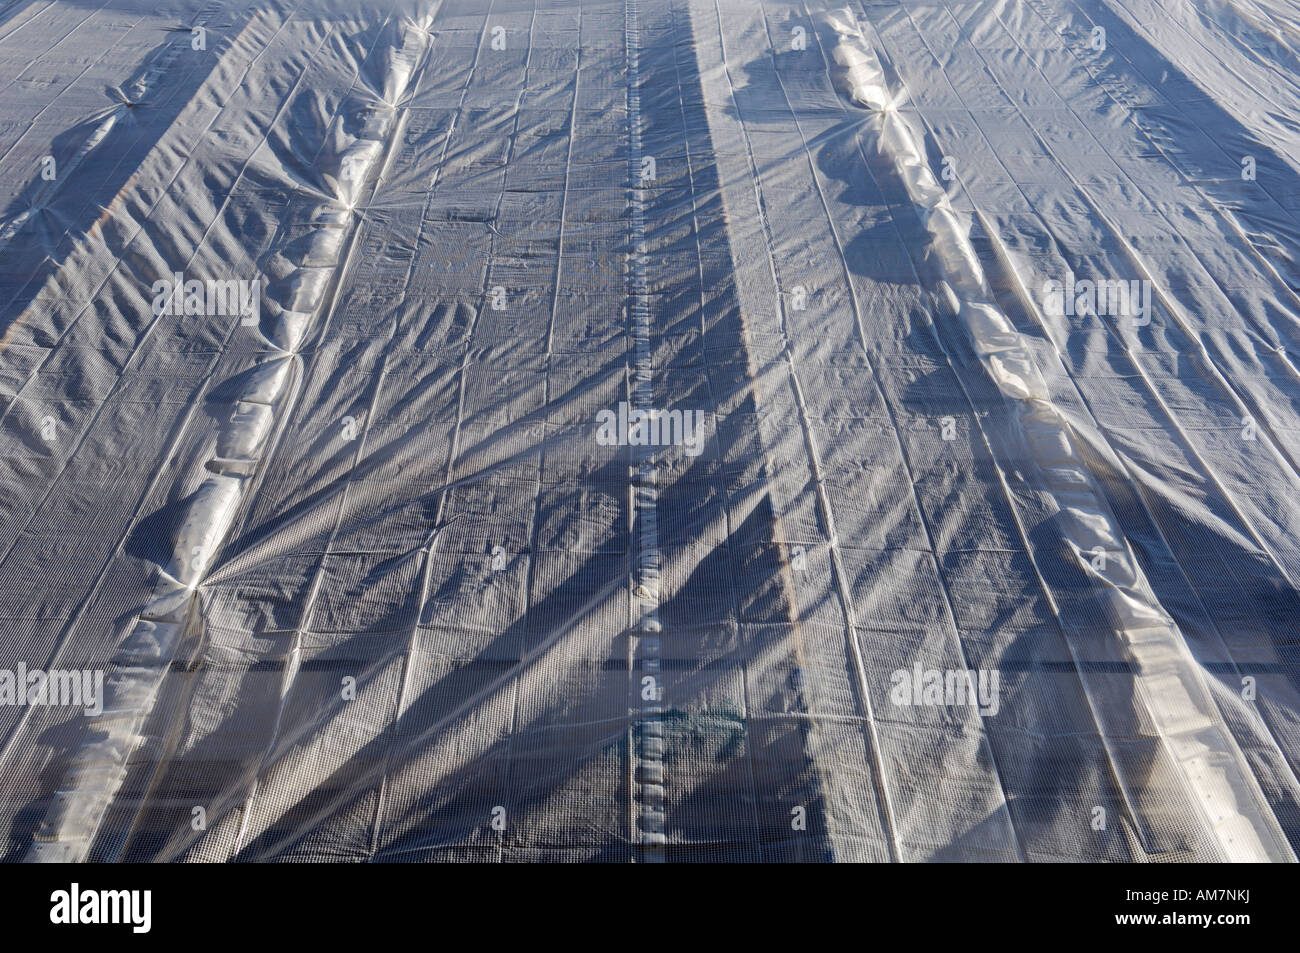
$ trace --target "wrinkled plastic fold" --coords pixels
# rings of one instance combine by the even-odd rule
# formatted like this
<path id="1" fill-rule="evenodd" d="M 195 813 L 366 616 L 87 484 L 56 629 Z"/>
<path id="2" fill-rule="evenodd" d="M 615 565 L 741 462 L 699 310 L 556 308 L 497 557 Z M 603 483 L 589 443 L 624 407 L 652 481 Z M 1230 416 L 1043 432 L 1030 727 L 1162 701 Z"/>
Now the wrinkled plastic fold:
<path id="1" fill-rule="evenodd" d="M 733 0 L 304 0 L 171 6 L 17 0 L 0 15 L 0 212 L 0 815 L 9 861 L 1293 861 L 1300 838 L 1300 686 L 1297 682 L 1300 540 L 1300 250 L 1295 17 L 1274 0 L 1199 5 L 1142 0 L 792 3 Z"/>

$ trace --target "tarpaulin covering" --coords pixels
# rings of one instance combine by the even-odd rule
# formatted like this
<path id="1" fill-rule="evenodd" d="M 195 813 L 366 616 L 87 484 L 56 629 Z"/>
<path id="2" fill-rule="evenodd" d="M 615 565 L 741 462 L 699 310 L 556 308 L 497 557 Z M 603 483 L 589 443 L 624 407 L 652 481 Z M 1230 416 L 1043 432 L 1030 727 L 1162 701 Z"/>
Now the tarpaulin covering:
<path id="1" fill-rule="evenodd" d="M 1283 0 L 318 0 L 10 0 L 0 12 L 0 806 L 8 860 L 173 861 L 1290 861 L 1300 837 L 1300 13 Z"/>

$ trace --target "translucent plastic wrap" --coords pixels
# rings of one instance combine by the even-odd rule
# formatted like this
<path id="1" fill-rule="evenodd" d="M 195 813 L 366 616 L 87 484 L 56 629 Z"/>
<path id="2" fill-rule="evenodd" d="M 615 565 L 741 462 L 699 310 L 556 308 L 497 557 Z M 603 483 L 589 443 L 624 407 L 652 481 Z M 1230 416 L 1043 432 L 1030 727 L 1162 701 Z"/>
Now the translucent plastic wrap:
<path id="1" fill-rule="evenodd" d="M 0 10 L 0 198 L 0 808 L 9 861 L 839 861 L 1292 860 L 1299 840 L 1300 384 L 1290 339 L 1300 325 L 1299 19 L 1273 0 L 1203 4 L 1110 0 L 752 2 L 748 0 L 449 0 L 176 3 L 22 0 Z"/>

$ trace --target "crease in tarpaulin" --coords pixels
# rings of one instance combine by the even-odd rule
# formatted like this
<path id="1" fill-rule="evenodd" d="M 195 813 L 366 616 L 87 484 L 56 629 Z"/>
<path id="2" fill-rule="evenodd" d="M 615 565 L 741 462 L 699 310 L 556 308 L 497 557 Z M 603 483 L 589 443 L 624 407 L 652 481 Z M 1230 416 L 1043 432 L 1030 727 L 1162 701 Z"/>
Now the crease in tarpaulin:
<path id="1" fill-rule="evenodd" d="M 1144 276 L 1169 323 L 1154 332 L 1162 337 L 1178 333 L 1203 379 L 1216 392 L 1206 408 L 1235 407 L 1240 420 L 1262 432 L 1256 446 L 1278 465 L 1285 485 L 1277 496 L 1293 497 L 1297 470 L 1289 443 L 1288 401 L 1270 400 L 1250 378 L 1263 370 L 1274 389 L 1297 378 L 1296 368 L 1287 351 L 1296 322 L 1297 283 L 1284 237 L 1292 230 L 1272 215 L 1283 211 L 1272 196 L 1276 165 L 1285 163 L 1263 140 L 1273 141 L 1252 121 L 1260 167 L 1272 166 L 1264 192 L 1247 200 L 1231 180 L 1203 178 L 1197 160 L 1169 153 L 1170 121 L 1148 121 L 1126 92 L 1124 78 L 1067 45 L 1072 62 L 1079 64 L 1135 126 L 1136 137 L 1186 179 L 1182 186 L 1201 198 L 1206 215 L 1195 215 L 1201 234 L 1215 242 L 1235 235 L 1224 250 L 1249 259 L 1269 288 L 1267 298 L 1251 300 L 1236 284 L 1236 277 L 1206 259 L 1207 249 L 1181 231 L 1181 223 L 1163 203 L 1155 202 L 1155 216 L 1189 255 L 1192 270 L 1207 279 L 1206 292 L 1192 296 L 1202 306 L 1199 315 L 1182 304 L 1178 276 L 1165 267 L 1140 232 L 1131 238 L 1111 206 L 1095 194 L 1098 184 L 1085 179 L 1049 137 L 1019 110 L 1037 145 L 1070 186 L 1090 221 L 1115 245 L 1129 272 Z M 1072 382 L 1066 400 L 1082 399 L 1088 409 L 1077 415 L 1059 406 L 1088 450 L 1100 458 L 1092 465 L 1117 509 L 1133 504 L 1147 519 L 1141 534 L 1153 532 L 1178 568 L 1178 579 L 1195 591 L 1195 604 L 1205 614 L 1217 650 L 1198 635 L 1187 639 L 1204 671 L 1222 677 L 1206 679 L 1218 708 L 1243 749 L 1276 765 L 1266 768 L 1252 761 L 1252 769 L 1280 821 L 1290 813 L 1283 805 L 1295 803 L 1296 775 L 1287 758 L 1287 718 L 1232 692 L 1227 686 L 1261 667 L 1233 646 L 1233 622 L 1224 619 L 1193 581 L 1198 552 L 1179 553 L 1149 494 L 1169 502 L 1179 495 L 1172 484 L 1143 479 L 1142 463 L 1135 467 L 1132 453 L 1111 445 L 1094 415 L 1094 408 L 1107 406 L 1106 396 L 1084 386 L 1076 377 L 1069 339 L 1053 321 L 1039 321 L 1026 278 L 1038 268 L 1008 238 L 975 207 L 974 215 L 992 252 L 996 286 L 1010 289 L 1031 323 L 1043 329 L 1061 357 L 1061 368 Z M 1127 368 L 1142 381 L 1144 398 L 1153 402 L 1162 429 L 1227 509 L 1245 549 L 1260 553 L 1273 573 L 1272 590 L 1294 594 L 1295 563 L 1289 558 L 1285 513 L 1258 513 L 1260 501 L 1223 460 L 1216 460 L 1215 447 L 1196 439 L 1198 427 L 1185 425 L 1161 386 L 1160 360 L 1153 372 L 1140 359 L 1139 324 L 1121 334 L 1122 323 L 1110 329 L 1113 356 L 1123 355 Z M 1242 353 L 1218 334 L 1223 325 L 1210 319 L 1219 312 L 1239 318 L 1248 331 L 1255 368 L 1242 368 Z M 1209 94 L 1240 103 L 1241 98 L 1197 69 L 1198 63 L 1180 64 L 1190 80 Z M 1043 222 L 1056 271 L 1064 271 L 1071 256 L 1064 238 Z M 1152 202 L 1151 187 L 1143 178 L 1122 167 L 1121 181 Z M 1153 50 L 1160 50 L 1159 19 L 1147 19 Z M 1225 669 L 1205 659 L 1205 653 L 1234 659 Z M 1069 113 L 1086 126 L 1077 105 L 1063 98 Z M 1033 0 L 1027 2 L 1045 21 L 1051 15 Z M 975 56 L 989 67 L 987 52 L 975 50 Z M 1096 13 L 1085 13 L 1085 23 L 1093 24 Z M 1182 108 L 1200 109 L 1197 102 Z"/>
<path id="2" fill-rule="evenodd" d="M 117 86 L 107 86 L 103 92 L 114 103 L 100 110 L 85 121 L 95 124 L 84 142 L 52 178 L 40 178 L 27 199 L 28 207 L 16 215 L 0 229 L 0 253 L 19 234 L 28 221 L 46 210 L 63 183 L 73 178 L 72 174 L 105 142 L 121 120 L 128 116 L 133 109 L 147 104 L 158 82 L 174 64 L 179 54 L 189 42 L 188 35 L 184 41 L 170 40 L 163 47 L 157 61 L 139 69 L 133 77 Z M 218 10 L 210 4 L 193 19 L 193 27 L 205 27 Z"/>
<path id="3" fill-rule="evenodd" d="M 37 216 L 52 214 L 51 208 L 59 194 L 62 183 L 73 178 L 74 172 L 100 151 L 115 129 L 121 134 L 120 124 L 130 118 L 132 111 L 141 106 L 148 107 L 154 94 L 183 51 L 190 45 L 192 28 L 206 28 L 221 11 L 221 3 L 213 1 L 197 11 L 185 28 L 174 28 L 171 32 L 184 33 L 184 37 L 168 39 L 151 54 L 150 60 L 140 66 L 130 78 L 117 85 L 109 85 L 102 90 L 112 104 L 91 114 L 78 128 L 93 124 L 88 136 L 66 163 L 58 168 L 53 178 L 39 177 L 22 200 L 26 206 L 0 226 L 0 254 Z M 45 248 L 52 255 L 55 249 Z M 102 216 L 96 225 L 104 223 Z"/>
<path id="4" fill-rule="evenodd" d="M 230 415 L 220 428 L 212 454 L 203 465 L 206 475 L 190 498 L 184 517 L 174 536 L 170 562 L 159 567 L 153 598 L 141 611 L 111 659 L 103 696 L 103 713 L 89 722 L 86 740 L 72 753 L 70 769 L 55 794 L 25 859 L 38 862 L 83 861 L 121 784 L 175 655 L 196 623 L 196 592 L 238 513 L 245 491 L 269 452 L 272 429 L 284 423 L 297 395 L 288 383 L 311 324 L 328 312 L 338 273 L 351 251 L 358 203 L 380 175 L 382 163 L 397 139 L 397 107 L 429 45 L 428 30 L 439 4 L 433 0 L 406 16 L 388 20 L 380 62 L 379 104 L 355 96 L 372 116 L 355 134 L 344 133 L 344 145 L 317 157 L 322 174 L 334 193 L 332 199 L 317 203 L 308 221 L 315 228 L 308 246 L 285 255 L 275 249 L 267 256 L 279 259 L 271 284 L 258 288 L 261 299 L 257 313 L 241 315 L 241 325 L 255 327 L 268 348 L 264 362 L 241 383 L 244 389 L 231 403 Z"/>
<path id="5" fill-rule="evenodd" d="M 1153 297 L 1171 323 L 1195 348 L 1207 379 L 1218 386 L 1224 403 L 1231 404 L 1243 422 L 1248 420 L 1261 431 L 1260 445 L 1294 476 L 1300 471 L 1286 439 L 1286 421 L 1276 422 L 1272 406 L 1247 387 L 1232 382 L 1220 345 L 1212 351 L 1193 318 L 1169 284 L 1158 276 L 1157 262 L 1145 256 L 1077 174 L 1057 157 L 1055 148 L 1035 130 L 1035 139 L 1054 160 L 1090 213 L 1113 240 L 1127 265 L 1152 287 Z M 1205 447 L 1199 446 L 1171 409 L 1136 354 L 1140 344 L 1115 333 L 1121 349 L 1167 419 L 1170 430 L 1239 523 L 1242 532 L 1275 570 L 1280 582 L 1294 591 L 1294 575 L 1276 548 L 1246 512 L 1240 489 L 1233 491 Z M 1221 203 L 1208 182 L 1193 183 L 1217 215 L 1250 253 L 1278 295 L 1300 303 L 1296 290 L 1284 280 L 1276 264 L 1248 235 L 1233 209 Z M 992 248 L 1003 278 L 1016 292 L 1027 313 L 1034 315 L 1035 307 L 1025 277 L 1034 270 L 1004 239 L 976 208 L 974 214 Z M 1232 693 L 1220 691 L 1216 704 L 1227 720 L 1231 708 L 1237 723 L 1248 722 L 1259 735 L 1247 735 L 1252 745 L 1259 739 L 1284 759 L 1285 738 L 1275 719 L 1255 710 Z M 1090 413 L 1062 412 L 1077 437 L 1116 474 L 1135 488 L 1142 475 L 1127 468 L 1095 425 Z M 1297 369 L 1280 340 L 1289 340 L 1284 323 L 1263 324 L 1245 307 L 1238 312 L 1274 356 L 1285 375 L 1295 380 Z M 1218 640 L 1228 658 L 1234 658 L 1230 671 L 1240 679 L 1244 673 L 1227 642 L 1220 623 L 1214 625 Z M 1224 303 L 1232 309 L 1231 291 L 1211 275 L 1215 288 L 1229 299 Z M 1044 327 L 1060 353 L 1067 350 L 1045 321 Z M 1293 789 L 1297 779 L 1290 767 L 1280 771 Z M 1256 770 L 1261 785 L 1278 781 Z M 1168 496 L 1170 487 L 1147 487 Z M 1281 309 L 1294 325 L 1294 310 Z M 1212 680 L 1207 685 L 1212 691 L 1223 687 Z M 1165 531 L 1159 531 L 1161 539 L 1169 546 Z M 1273 793 L 1268 794 L 1274 804 L 1280 799 Z"/>
<path id="6" fill-rule="evenodd" d="M 102 254 L 102 245 L 109 239 L 108 228 L 101 228 L 114 214 L 130 216 L 135 210 L 124 212 L 119 207 L 129 194 L 132 183 L 137 189 L 141 181 L 141 172 L 136 170 L 107 205 L 100 205 L 101 215 L 85 233 L 88 242 L 75 244 L 67 259 L 54 263 L 59 270 L 51 274 L 47 287 L 57 287 L 66 290 L 67 281 L 63 274 L 63 269 L 76 269 L 71 263 L 88 248 L 98 248 Z M 141 645 L 151 645 L 161 652 L 176 651 L 181 641 L 172 638 L 167 626 L 161 624 L 157 614 L 165 612 L 179 618 L 189 618 L 186 611 L 162 599 L 141 617 Z M 162 73 L 157 62 L 136 71 L 133 78 L 116 87 L 109 87 L 109 94 L 121 103 L 115 110 L 131 109 L 145 101 Z M 111 731 L 103 729 L 105 750 L 115 750 L 122 758 L 129 754 L 130 744 Z M 78 757 L 73 760 L 73 772 L 93 778 L 96 772 L 94 763 L 87 764 L 85 758 Z M 236 50 L 257 24 L 246 25 L 237 36 L 221 48 L 229 52 Z M 218 67 L 209 71 L 200 89 L 219 84 L 220 64 L 225 58 L 224 54 L 218 61 Z M 124 698 L 128 696 L 143 704 L 151 704 L 140 691 L 123 686 Z M 67 334 L 93 305 L 87 302 L 62 334 Z M 66 629 L 64 640 L 54 648 L 52 658 L 58 658 L 64 647 L 67 637 L 75 627 L 75 622 Z M 172 62 L 175 47 L 165 44 L 160 48 L 165 62 Z M 205 22 L 217 11 L 210 5 L 199 13 L 197 22 Z M 13 745 L 19 734 L 19 727 L 15 727 L 5 748 L 4 755 L 9 756 Z M 95 147 L 103 147 L 108 133 L 112 131 L 101 126 L 104 136 L 95 140 Z M 158 156 L 160 150 L 155 143 L 147 155 L 147 160 L 152 161 Z M 16 321 L 5 335 L 6 340 L 22 325 Z M 78 159 L 88 157 L 93 149 L 83 148 Z M 55 794 L 56 808 L 61 800 L 66 800 L 63 794 Z M 42 312 L 38 305 L 28 306 L 28 311 Z M 126 260 L 124 255 L 114 263 L 115 268 Z M 24 387 L 36 378 L 34 373 L 24 383 Z M 167 666 L 163 665 L 157 677 L 161 678 Z M 197 100 L 191 100 L 186 103 L 186 109 Z M 180 120 L 173 119 L 170 129 Z M 54 193 L 44 193 L 48 200 Z M 135 659 L 146 665 L 145 660 Z M 140 505 L 145 505 L 142 497 Z"/>
<path id="7" fill-rule="evenodd" d="M 22 301 L 18 318 L 32 318 L 28 321 L 14 320 L 0 342 L 0 350 L 14 345 L 17 335 L 49 335 L 56 343 L 44 349 L 47 356 L 53 353 L 95 309 L 95 299 L 120 270 L 135 267 L 126 253 L 112 250 L 116 241 L 129 248 L 146 233 L 142 219 L 150 217 L 162 202 L 156 181 L 161 172 L 164 192 L 176 182 L 179 172 L 169 167 L 174 159 L 184 167 L 193 154 L 193 148 L 176 149 L 174 138 L 164 147 L 145 145 L 140 165 L 111 186 L 113 197 L 106 203 L 96 203 L 101 214 L 84 228 L 63 260 L 49 261 L 53 269 L 50 275 L 38 274 L 44 285 L 33 301 Z M 200 128 L 209 128 L 201 122 L 205 108 L 217 99 L 247 72 L 240 69 L 260 27 L 261 16 L 244 19 L 238 33 L 225 46 L 214 68 L 206 71 L 204 79 L 187 87 L 187 98 L 176 114 L 168 119 L 168 130 L 180 130 L 198 119 Z M 18 739 L 30 726 L 31 707 L 27 707 L 8 733 L 0 754 L 7 764 L 24 756 Z M 63 659 L 68 649 L 85 651 L 86 645 L 73 643 L 71 636 L 85 616 L 77 613 L 65 627 L 48 654 L 51 662 Z M 83 609 L 90 605 L 89 598 L 104 598 L 103 582 L 126 542 L 123 538 L 95 581 Z M 145 67 L 123 84 L 132 95 L 141 94 L 157 73 Z M 132 509 L 131 523 L 137 519 L 149 496 L 160 486 L 161 473 L 153 479 Z M 182 422 L 168 434 L 170 455 L 179 446 L 192 414 L 185 414 Z M 17 390 L 18 396 L 40 378 L 44 357 L 26 376 Z M 84 300 L 69 293 L 78 288 L 85 273 L 89 273 L 94 291 Z M 158 323 L 156 315 L 137 340 L 132 357 L 141 352 L 143 342 Z M 143 244 L 167 238 L 165 226 L 154 235 L 144 235 Z M 71 458 L 65 459 L 54 480 L 61 479 L 70 467 Z M 100 650 L 96 663 L 102 665 L 112 645 Z M 0 416 L 3 420 L 15 406 L 16 396 Z M 119 138 L 115 136 L 101 147 L 110 151 Z M 123 235 L 123 225 L 132 225 L 131 235 Z M 146 247 L 142 254 L 149 255 L 156 248 Z M 12 541 L 5 549 L 6 557 L 13 549 Z M 102 271 L 106 263 L 110 266 L 106 275 Z M 70 320 L 60 321 L 71 311 Z M 130 601 L 139 606 L 138 596 Z M 110 406 L 107 400 L 99 408 Z M 129 614 L 134 619 L 134 605 Z"/>
<path id="8" fill-rule="evenodd" d="M 905 91 L 890 93 L 884 70 L 849 7 L 821 12 L 820 23 L 831 35 L 832 78 L 841 95 L 879 114 L 879 133 L 864 132 L 863 140 L 892 164 L 921 215 L 930 239 L 926 251 L 943 276 L 937 297 L 960 321 L 986 370 L 1001 392 L 1019 408 L 1020 430 L 1034 462 L 1041 487 L 1059 505 L 1065 540 L 1094 587 L 1108 618 L 1118 623 L 1112 633 L 1122 651 L 1136 666 L 1132 702 L 1144 709 L 1172 757 L 1191 816 L 1196 816 L 1224 859 L 1237 861 L 1294 860 L 1294 856 L 1238 746 L 1215 709 L 1203 677 L 1175 623 L 1159 603 L 1138 566 L 1133 551 L 1082 459 L 1073 427 L 1052 402 L 1046 383 L 1014 325 L 995 303 L 970 238 L 970 220 L 955 210 L 924 159 L 923 136 L 898 109 L 906 99 Z M 1110 758 L 1131 809 L 1138 801 L 1117 760 Z M 1099 550 L 1111 555 L 1098 570 L 1088 557 Z M 1083 685 L 1093 711 L 1099 703 Z"/>

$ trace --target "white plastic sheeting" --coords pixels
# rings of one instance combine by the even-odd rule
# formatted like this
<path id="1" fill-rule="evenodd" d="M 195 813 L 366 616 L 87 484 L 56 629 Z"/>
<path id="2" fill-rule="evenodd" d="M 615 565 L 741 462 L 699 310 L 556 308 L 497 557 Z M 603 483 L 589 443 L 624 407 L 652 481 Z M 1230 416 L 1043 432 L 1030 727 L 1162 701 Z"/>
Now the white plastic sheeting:
<path id="1" fill-rule="evenodd" d="M 0 705 L 0 787 L 11 860 L 1291 860 L 1300 837 L 1295 639 L 1300 405 L 1289 346 L 1299 308 L 1294 17 L 1271 2 L 1154 5 L 1125 0 L 812 4 L 731 0 L 526 0 L 176 5 L 18 1 L 0 9 L 0 61 L 13 66 L 0 121 L 4 335 L 0 342 L 0 669 L 103 673 L 102 705 Z"/>

